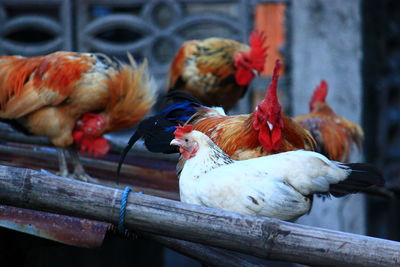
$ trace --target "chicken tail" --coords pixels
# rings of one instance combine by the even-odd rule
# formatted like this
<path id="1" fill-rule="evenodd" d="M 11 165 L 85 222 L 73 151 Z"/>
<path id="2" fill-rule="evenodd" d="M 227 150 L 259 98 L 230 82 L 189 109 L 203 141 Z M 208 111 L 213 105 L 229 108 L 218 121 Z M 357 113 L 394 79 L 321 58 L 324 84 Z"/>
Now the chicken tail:
<path id="1" fill-rule="evenodd" d="M 164 102 L 164 107 L 159 113 L 140 122 L 135 132 L 130 139 L 127 145 L 124 149 L 121 155 L 117 171 L 117 179 L 118 179 L 123 162 L 126 156 L 129 151 L 139 139 L 143 139 L 145 147 L 152 152 L 169 154 L 174 153 L 178 153 L 178 148 L 175 146 L 171 146 L 170 143 L 174 137 L 173 133 L 176 127 L 180 124 L 184 124 L 187 119 L 197 112 L 197 107 L 201 105 L 194 97 L 182 92 L 172 92 L 163 97 L 160 101 Z"/>
<path id="2" fill-rule="evenodd" d="M 348 194 L 355 193 L 359 192 L 372 186 L 383 186 L 385 182 L 384 177 L 382 171 L 378 168 L 370 164 L 364 163 L 350 163 L 341 165 L 348 167 L 351 171 L 348 177 L 344 180 L 337 184 L 331 184 L 330 187 L 329 193 L 336 197 L 340 197 Z"/>
<path id="3" fill-rule="evenodd" d="M 108 82 L 108 88 L 110 88 L 111 98 L 107 106 L 106 113 L 109 114 L 109 123 L 108 130 L 113 131 L 131 127 L 141 120 L 151 109 L 154 104 L 156 96 L 156 85 L 154 80 L 149 73 L 146 59 L 141 65 L 137 65 L 133 58 L 128 54 L 130 64 L 122 64 L 118 72 L 111 76 Z"/>
<path id="4" fill-rule="evenodd" d="M 125 147 L 121 153 L 121 155 L 118 163 L 116 180 L 117 184 L 119 184 L 119 180 L 121 168 L 123 163 L 125 159 L 127 154 L 136 142 L 141 138 L 143 134 L 138 129 L 131 137 L 128 142 L 127 146 Z"/>

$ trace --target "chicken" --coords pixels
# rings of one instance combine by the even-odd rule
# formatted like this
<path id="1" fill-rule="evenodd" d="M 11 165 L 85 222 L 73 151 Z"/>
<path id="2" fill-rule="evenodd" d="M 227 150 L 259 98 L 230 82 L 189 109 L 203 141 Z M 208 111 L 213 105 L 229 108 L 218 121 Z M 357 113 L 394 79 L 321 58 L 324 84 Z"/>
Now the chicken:
<path id="1" fill-rule="evenodd" d="M 83 151 L 87 151 L 96 155 L 103 155 L 108 152 L 109 145 L 102 135 L 109 132 L 118 130 L 132 126 L 144 117 L 152 107 L 154 101 L 155 87 L 148 74 L 146 61 L 139 68 L 129 54 L 130 65 L 112 61 L 104 55 L 88 53 L 57 52 L 49 55 L 28 58 L 17 56 L 4 56 L 0 58 L 0 118 L 4 120 L 13 120 L 32 134 L 48 137 L 54 146 L 61 148 L 68 148 L 74 161 L 76 175 L 83 180 L 87 180 L 89 176 L 85 174 L 79 160 L 77 153 L 69 147 L 74 143 Z M 61 152 L 60 172 L 63 176 L 67 174 L 65 155 Z"/>
<path id="2" fill-rule="evenodd" d="M 336 114 L 330 106 L 325 101 L 328 91 L 328 86 L 326 81 L 321 81 L 320 85 L 315 90 L 312 98 L 309 103 L 310 109 L 310 113 L 295 117 L 294 120 L 310 131 L 317 143 L 317 147 L 316 151 L 323 154 L 332 160 L 344 162 L 349 162 L 352 149 L 356 145 L 360 151 L 364 135 L 362 128 L 358 125 Z"/>
<path id="3" fill-rule="evenodd" d="M 244 44 L 229 39 L 217 38 L 210 38 L 202 40 L 196 40 L 186 41 L 181 47 L 177 53 L 171 65 L 169 73 L 167 88 L 168 92 L 179 91 L 185 91 L 198 99 L 204 106 L 221 106 L 227 111 L 231 109 L 245 93 L 251 80 L 259 73 L 263 71 L 266 58 L 266 49 L 264 45 L 265 38 L 262 32 L 253 31 L 249 38 L 250 47 Z"/>
<path id="4" fill-rule="evenodd" d="M 204 133 L 210 137 L 222 150 L 235 160 L 242 160 L 282 152 L 300 149 L 315 150 L 315 142 L 309 132 L 288 117 L 282 112 L 277 95 L 277 86 L 281 64 L 277 59 L 272 79 L 265 98 L 251 114 L 227 116 L 204 110 L 195 114 L 187 123 L 193 125 L 194 129 Z"/>
<path id="5" fill-rule="evenodd" d="M 366 164 L 347 164 L 331 161 L 319 153 L 301 150 L 287 152 L 240 161 L 235 161 L 216 145 L 203 133 L 193 130 L 193 126 L 186 125 L 174 131 L 175 137 L 170 144 L 178 146 L 180 151 L 186 162 L 179 180 L 180 198 L 182 202 L 200 205 L 251 215 L 257 215 L 292 221 L 308 212 L 311 208 L 313 194 L 330 194 L 337 197 L 353 193 L 373 185 L 380 185 L 384 183 L 382 173 L 373 166 Z"/>
<path id="6" fill-rule="evenodd" d="M 178 153 L 178 148 L 169 145 L 171 141 L 174 137 L 173 132 L 179 124 L 184 124 L 192 115 L 201 110 L 211 110 L 225 114 L 221 108 L 209 108 L 201 104 L 200 101 L 183 91 L 173 91 L 162 97 L 157 101 L 161 111 L 155 115 L 142 120 L 137 127 L 134 133 L 129 140 L 127 145 L 122 152 L 121 155 L 117 170 L 117 177 L 119 176 L 123 161 L 129 151 L 139 139 L 143 139 L 145 147 L 150 151 L 156 153 L 166 153 L 164 154 Z"/>
<path id="7" fill-rule="evenodd" d="M 121 165 L 128 151 L 139 138 L 144 138 L 146 147 L 152 152 L 173 153 L 179 152 L 175 149 L 170 147 L 169 143 L 173 138 L 173 132 L 176 127 L 190 117 L 185 123 L 193 125 L 195 129 L 207 134 L 223 151 L 236 160 L 242 160 L 282 152 L 299 149 L 315 150 L 315 142 L 310 133 L 281 112 L 281 108 L 277 96 L 277 86 L 279 75 L 280 64 L 277 60 L 272 80 L 265 98 L 252 114 L 228 116 L 219 108 L 211 108 L 201 105 L 199 101 L 189 96 L 183 97 L 183 91 L 178 99 L 171 94 L 172 99 L 162 112 L 141 122 L 137 130 L 130 140 L 127 147 L 123 151 L 117 173 L 119 173 Z M 184 158 L 181 158 L 177 168 L 178 176 L 184 163 Z"/>

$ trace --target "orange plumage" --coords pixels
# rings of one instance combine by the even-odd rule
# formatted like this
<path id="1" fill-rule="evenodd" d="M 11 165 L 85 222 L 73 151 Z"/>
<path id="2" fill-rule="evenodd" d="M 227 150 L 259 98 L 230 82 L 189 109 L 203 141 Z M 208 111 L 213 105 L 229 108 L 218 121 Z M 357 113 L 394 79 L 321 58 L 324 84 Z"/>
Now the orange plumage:
<path id="1" fill-rule="evenodd" d="M 17 56 L 6 56 L 0 57 L 0 106 L 0 118 L 15 120 L 30 132 L 34 134 L 48 137 L 56 147 L 66 147 L 74 143 L 73 131 L 83 131 L 79 138 L 92 137 L 94 147 L 90 147 L 90 142 L 85 142 L 85 147 L 93 152 L 97 145 L 105 143 L 98 140 L 104 133 L 132 126 L 145 116 L 152 106 L 154 101 L 154 89 L 148 75 L 145 62 L 138 68 L 132 59 L 130 65 L 112 61 L 103 55 L 87 53 L 58 52 L 48 55 L 28 58 Z M 85 124 L 77 123 L 84 115 L 92 113 L 96 114 Z M 101 125 L 95 132 L 89 131 L 89 123 Z M 100 154 L 106 153 L 104 146 L 99 148 Z"/>
<path id="2" fill-rule="evenodd" d="M 170 68 L 167 89 L 170 91 L 180 90 L 185 91 L 198 99 L 206 106 L 221 106 L 226 110 L 230 110 L 245 93 L 249 84 L 256 74 L 262 72 L 266 58 L 266 49 L 264 45 L 265 38 L 263 34 L 254 30 L 249 39 L 250 46 L 232 40 L 220 38 L 210 38 L 202 40 L 193 40 L 185 42 L 178 51 L 172 63 Z"/>
<path id="3" fill-rule="evenodd" d="M 316 89 L 310 102 L 310 113 L 295 117 L 294 120 L 310 131 L 317 143 L 317 151 L 323 154 L 332 160 L 344 162 L 349 162 L 352 149 L 352 145 L 356 145 L 360 150 L 361 148 L 364 134 L 362 128 L 358 125 L 336 114 L 330 106 L 325 101 L 328 90 L 328 86 L 325 81 L 321 81 L 320 85 Z"/>
<path id="4" fill-rule="evenodd" d="M 251 114 L 227 116 L 218 113 L 207 109 L 196 113 L 187 123 L 193 125 L 194 129 L 202 132 L 209 136 L 219 147 L 235 160 L 242 160 L 287 151 L 299 149 L 315 150 L 315 142 L 308 131 L 282 113 L 281 108 L 276 94 L 280 64 L 277 60 L 274 72 L 273 78 L 265 98 L 258 106 L 256 110 Z"/>

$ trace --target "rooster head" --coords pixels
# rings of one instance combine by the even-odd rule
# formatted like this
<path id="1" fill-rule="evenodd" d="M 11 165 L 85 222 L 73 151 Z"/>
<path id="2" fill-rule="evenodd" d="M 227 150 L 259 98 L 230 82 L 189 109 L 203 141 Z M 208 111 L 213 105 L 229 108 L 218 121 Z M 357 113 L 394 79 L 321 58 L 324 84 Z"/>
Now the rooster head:
<path id="1" fill-rule="evenodd" d="M 254 112 L 253 128 L 258 131 L 258 140 L 265 150 L 269 152 L 276 151 L 279 149 L 282 143 L 282 137 L 283 121 L 281 113 L 281 106 L 278 99 L 277 94 L 277 87 L 279 76 L 279 72 L 281 64 L 277 59 L 274 69 L 271 83 L 270 83 L 265 99 L 259 104 Z"/>
<path id="2" fill-rule="evenodd" d="M 258 76 L 264 69 L 265 62 L 267 55 L 266 51 L 267 49 L 264 45 L 265 39 L 265 35 L 261 31 L 254 30 L 250 35 L 249 39 L 250 51 L 242 51 L 235 54 L 234 59 L 234 65 L 237 70 L 235 74 L 235 79 L 237 83 L 241 86 L 247 86 L 255 76 Z"/>
<path id="3" fill-rule="evenodd" d="M 100 114 L 88 113 L 87 112 L 77 123 L 77 128 L 84 132 L 85 135 L 92 136 L 100 136 L 104 132 L 106 125 L 104 116 Z"/>
<path id="4" fill-rule="evenodd" d="M 89 156 L 98 157 L 103 156 L 109 152 L 110 146 L 108 142 L 102 135 L 104 131 L 105 127 L 105 121 L 104 116 L 92 113 L 87 113 L 79 120 L 77 122 L 72 134 L 75 145 L 79 148 L 81 153 Z"/>
<path id="5" fill-rule="evenodd" d="M 315 90 L 311 99 L 309 103 L 310 111 L 313 111 L 316 107 L 316 103 L 321 102 L 321 103 L 325 103 L 325 101 L 328 91 L 328 85 L 326 81 L 324 80 L 322 80 Z"/>
<path id="6" fill-rule="evenodd" d="M 176 138 L 171 141 L 170 145 L 174 145 L 179 146 L 179 150 L 183 157 L 187 160 L 194 156 L 198 150 L 199 148 L 199 144 L 191 134 L 193 130 L 193 126 L 191 125 L 185 125 L 183 126 L 178 126 L 174 132 L 175 137 Z"/>

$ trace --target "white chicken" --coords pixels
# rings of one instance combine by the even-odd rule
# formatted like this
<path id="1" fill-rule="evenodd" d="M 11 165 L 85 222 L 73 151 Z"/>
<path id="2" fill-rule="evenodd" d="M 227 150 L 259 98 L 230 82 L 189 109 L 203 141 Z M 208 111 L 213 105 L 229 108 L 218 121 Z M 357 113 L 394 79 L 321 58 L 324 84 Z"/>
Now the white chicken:
<path id="1" fill-rule="evenodd" d="M 241 161 L 233 160 L 201 132 L 193 130 L 192 125 L 185 125 L 174 132 L 176 138 L 171 141 L 171 145 L 177 145 L 186 162 L 179 179 L 180 197 L 182 202 L 211 207 L 251 215 L 257 215 L 292 221 L 308 212 L 311 208 L 313 194 L 331 194 L 335 196 L 343 196 L 347 194 L 354 193 L 373 185 L 382 185 L 384 181 L 382 174 L 378 169 L 371 165 L 359 163 L 347 164 L 331 161 L 319 153 L 301 150 L 293 151 Z"/>

